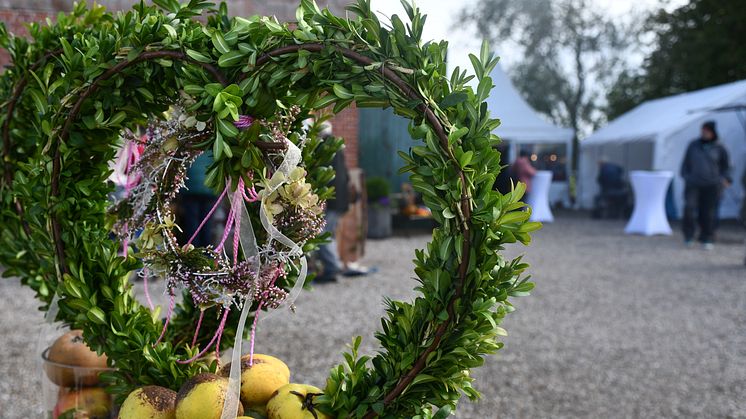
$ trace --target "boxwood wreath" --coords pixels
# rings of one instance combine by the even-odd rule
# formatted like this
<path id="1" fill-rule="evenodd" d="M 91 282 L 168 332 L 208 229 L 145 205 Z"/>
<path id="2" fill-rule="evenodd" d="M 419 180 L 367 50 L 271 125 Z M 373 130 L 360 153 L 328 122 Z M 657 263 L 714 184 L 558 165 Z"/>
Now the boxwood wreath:
<path id="1" fill-rule="evenodd" d="M 390 108 L 411 120 L 409 131 L 416 144 L 401 154 L 412 183 L 439 224 L 426 248 L 415 252 L 416 296 L 411 302 L 385 300 L 386 314 L 375 336 L 381 347 L 373 357 L 358 355 L 359 337 L 354 340 L 342 363 L 331 370 L 319 408 L 338 417 L 446 417 L 462 395 L 478 398 L 469 371 L 502 347 L 500 321 L 514 309 L 508 298 L 525 295 L 534 287 L 523 274 L 528 266 L 519 259 L 507 260 L 499 253 L 507 243 L 530 241 L 529 233 L 538 228 L 521 202 L 522 184 L 504 196 L 492 188 L 501 166 L 494 130 L 500 121 L 490 118 L 485 101 L 493 85 L 488 75 L 497 62 L 485 45 L 479 57 L 471 56 L 475 76 L 458 68 L 446 75 L 446 42 L 420 42 L 425 18 L 412 4 L 404 2 L 408 23 L 395 16 L 383 23 L 371 10 L 369 0 L 360 0 L 349 6 L 350 18 L 337 17 L 308 0 L 302 0 L 292 24 L 282 24 L 270 17 L 228 17 L 226 7 L 200 1 L 157 0 L 153 6 L 141 3 L 126 13 L 110 14 L 103 7 L 80 4 L 46 25 L 30 24 L 30 39 L 12 36 L 0 24 L 0 42 L 13 60 L 0 79 L 2 140 L 2 241 L 0 255 L 6 277 L 17 277 L 34 290 L 46 311 L 56 294 L 60 308 L 56 320 L 84 330 L 85 341 L 97 352 L 106 354 L 117 370 L 103 378 L 119 402 L 134 388 L 149 383 L 177 389 L 189 376 L 218 369 L 217 362 L 198 357 L 218 339 L 228 343 L 236 336 L 242 295 L 258 295 L 257 286 L 240 287 L 263 276 L 245 249 L 241 252 L 228 241 L 221 252 L 171 242 L 174 227 L 167 204 L 183 181 L 183 170 L 197 154 L 211 149 L 215 160 L 208 170 L 207 185 L 245 204 L 252 226 L 263 226 L 261 208 L 269 208 L 270 227 L 278 225 L 303 249 L 294 253 L 265 229 L 254 228 L 260 250 L 286 256 L 262 291 L 276 299 L 251 299 L 251 316 L 281 303 L 301 275 L 300 257 L 321 242 L 317 226 L 298 230 L 297 217 L 272 210 L 274 204 L 305 213 L 296 216 L 313 217 L 334 192 L 325 186 L 333 176 L 329 163 L 342 141 L 320 142 L 316 126 L 304 127 L 303 119 L 350 106 Z M 110 163 L 124 146 L 133 146 L 142 127 L 150 134 L 139 166 L 141 178 L 150 176 L 152 196 L 111 205 Z M 136 302 L 129 279 L 145 265 L 153 276 L 166 277 L 173 293 L 183 288 L 183 301 L 172 308 L 166 328 L 164 315 Z M 292 174 L 281 169 L 290 147 L 303 153 Z M 210 287 L 183 286 L 201 272 L 218 275 Z M 173 166 L 154 168 L 167 159 Z M 139 238 L 128 232 L 143 227 Z M 476 77 L 476 90 L 466 84 Z M 289 187 L 285 196 L 276 186 Z"/>

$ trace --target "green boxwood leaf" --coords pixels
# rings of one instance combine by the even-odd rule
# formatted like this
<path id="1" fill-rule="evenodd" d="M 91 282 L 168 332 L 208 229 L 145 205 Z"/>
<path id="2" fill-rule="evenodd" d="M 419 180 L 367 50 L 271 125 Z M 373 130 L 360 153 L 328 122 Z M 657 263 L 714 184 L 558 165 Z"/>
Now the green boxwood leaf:
<path id="1" fill-rule="evenodd" d="M 186 49 L 186 53 L 188 56 L 196 61 L 203 63 L 212 63 L 213 61 L 210 57 L 200 52 L 190 49 Z"/>
<path id="2" fill-rule="evenodd" d="M 106 316 L 104 312 L 100 308 L 96 307 L 92 307 L 87 311 L 86 315 L 92 322 L 103 325 L 106 324 Z"/>
<path id="3" fill-rule="evenodd" d="M 211 34 L 211 39 L 214 46 L 221 54 L 225 54 L 231 51 L 230 47 L 225 40 L 220 32 L 216 31 Z"/>
<path id="4" fill-rule="evenodd" d="M 223 119 L 217 119 L 217 124 L 218 128 L 222 134 L 226 137 L 233 138 L 237 136 L 239 132 L 238 128 L 236 128 L 234 124 Z"/>
<path id="5" fill-rule="evenodd" d="M 244 58 L 245 54 L 240 51 L 236 50 L 231 50 L 233 51 L 228 51 L 219 57 L 218 64 L 221 67 L 232 67 L 236 66 L 241 65 Z"/>
<path id="6" fill-rule="evenodd" d="M 354 98 L 354 94 L 353 94 L 343 86 L 339 84 L 334 84 L 333 87 L 333 91 L 335 95 L 336 96 L 341 99 L 352 99 Z"/>

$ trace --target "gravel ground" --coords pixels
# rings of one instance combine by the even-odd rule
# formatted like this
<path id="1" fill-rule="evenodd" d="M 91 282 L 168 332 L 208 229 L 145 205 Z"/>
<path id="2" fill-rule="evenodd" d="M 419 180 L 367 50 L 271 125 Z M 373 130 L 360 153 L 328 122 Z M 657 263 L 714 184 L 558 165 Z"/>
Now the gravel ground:
<path id="1" fill-rule="evenodd" d="M 746 275 L 742 232 L 732 225 L 722 227 L 723 243 L 712 252 L 683 248 L 680 236 L 648 238 L 622 235 L 622 221 L 590 221 L 575 215 L 565 215 L 536 234 L 534 244 L 530 248 L 512 247 L 507 252 L 513 256 L 525 253 L 537 286 L 531 297 L 514 300 L 518 309 L 502 324 L 509 332 L 504 349 L 475 372 L 477 388 L 483 392 L 482 401 L 461 403 L 456 418 L 661 417 L 746 417 Z M 411 264 L 414 248 L 423 246 L 428 238 L 416 236 L 369 242 L 366 264 L 379 267 L 378 273 L 359 279 L 344 279 L 335 284 L 321 285 L 301 295 L 296 315 L 284 314 L 261 322 L 257 340 L 258 351 L 275 354 L 290 364 L 294 381 L 323 385 L 328 369 L 341 360 L 339 352 L 356 335 L 363 335 L 365 352 L 375 351 L 373 336 L 383 310 L 381 302 L 383 295 L 402 300 L 412 296 Z M 39 376 L 34 352 L 36 335 L 31 326 L 42 320 L 30 292 L 11 279 L 0 281 L 0 351 L 16 361 L 0 363 L 0 374 L 8 378 L 0 383 L 0 418 L 37 418 Z"/>

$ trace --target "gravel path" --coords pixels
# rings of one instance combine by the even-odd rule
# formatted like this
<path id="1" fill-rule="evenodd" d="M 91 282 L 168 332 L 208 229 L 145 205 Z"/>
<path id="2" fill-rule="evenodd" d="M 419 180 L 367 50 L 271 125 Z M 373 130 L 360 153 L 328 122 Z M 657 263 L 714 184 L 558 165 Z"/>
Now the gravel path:
<path id="1" fill-rule="evenodd" d="M 532 296 L 513 300 L 519 309 L 502 324 L 509 332 L 504 349 L 475 373 L 477 387 L 484 395 L 478 403 L 463 402 L 458 411 L 458 418 L 738 417 L 746 418 L 746 270 L 743 266 L 742 233 L 733 226 L 723 227 L 724 242 L 713 252 L 682 248 L 679 236 L 648 238 L 622 235 L 623 222 L 590 220 L 566 214 L 535 235 L 535 242 L 530 248 L 512 247 L 508 252 L 511 256 L 525 253 L 537 286 Z M 375 351 L 373 331 L 378 327 L 383 295 L 403 300 L 412 296 L 411 263 L 414 248 L 423 246 L 428 238 L 421 236 L 370 242 L 365 263 L 379 267 L 379 272 L 368 277 L 319 286 L 301 295 L 296 315 L 284 314 L 260 323 L 257 351 L 275 354 L 290 364 L 294 380 L 323 386 L 328 369 L 341 360 L 339 352 L 355 335 L 363 335 L 365 352 Z M 0 280 L 0 349 L 7 357 L 0 365 L 0 374 L 7 378 L 0 383 L 0 418 L 35 418 L 39 379 L 34 357 L 36 335 L 31 326 L 42 319 L 29 290 L 22 289 L 15 280 Z"/>

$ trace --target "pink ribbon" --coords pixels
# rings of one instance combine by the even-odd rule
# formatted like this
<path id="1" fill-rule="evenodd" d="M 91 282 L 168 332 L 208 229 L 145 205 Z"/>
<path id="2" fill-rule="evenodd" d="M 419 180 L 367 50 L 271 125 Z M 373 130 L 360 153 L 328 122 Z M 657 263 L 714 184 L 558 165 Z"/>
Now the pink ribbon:
<path id="1" fill-rule="evenodd" d="M 233 263 L 234 267 L 238 265 L 238 259 L 240 239 L 241 219 L 241 206 L 244 201 L 253 202 L 258 201 L 259 197 L 255 189 L 251 188 L 248 192 L 243 179 L 239 178 L 236 190 L 232 194 L 231 207 L 227 216 L 225 228 L 220 242 L 216 249 L 217 253 L 223 250 L 227 239 L 233 233 Z M 216 352 L 219 357 L 220 344 L 226 321 L 230 309 L 226 307 L 219 327 L 211 340 L 201 352 L 188 360 L 177 360 L 177 362 L 183 364 L 190 363 L 204 355 L 214 343 Z M 202 221 L 187 243 L 187 247 L 192 242 L 222 201 L 229 191 L 229 183 L 225 188 L 210 211 Z M 201 312 L 192 341 L 192 345 L 195 346 L 205 311 Z M 252 349 L 253 347 L 253 336 L 252 338 Z M 168 324 L 168 318 L 165 323 Z"/>

